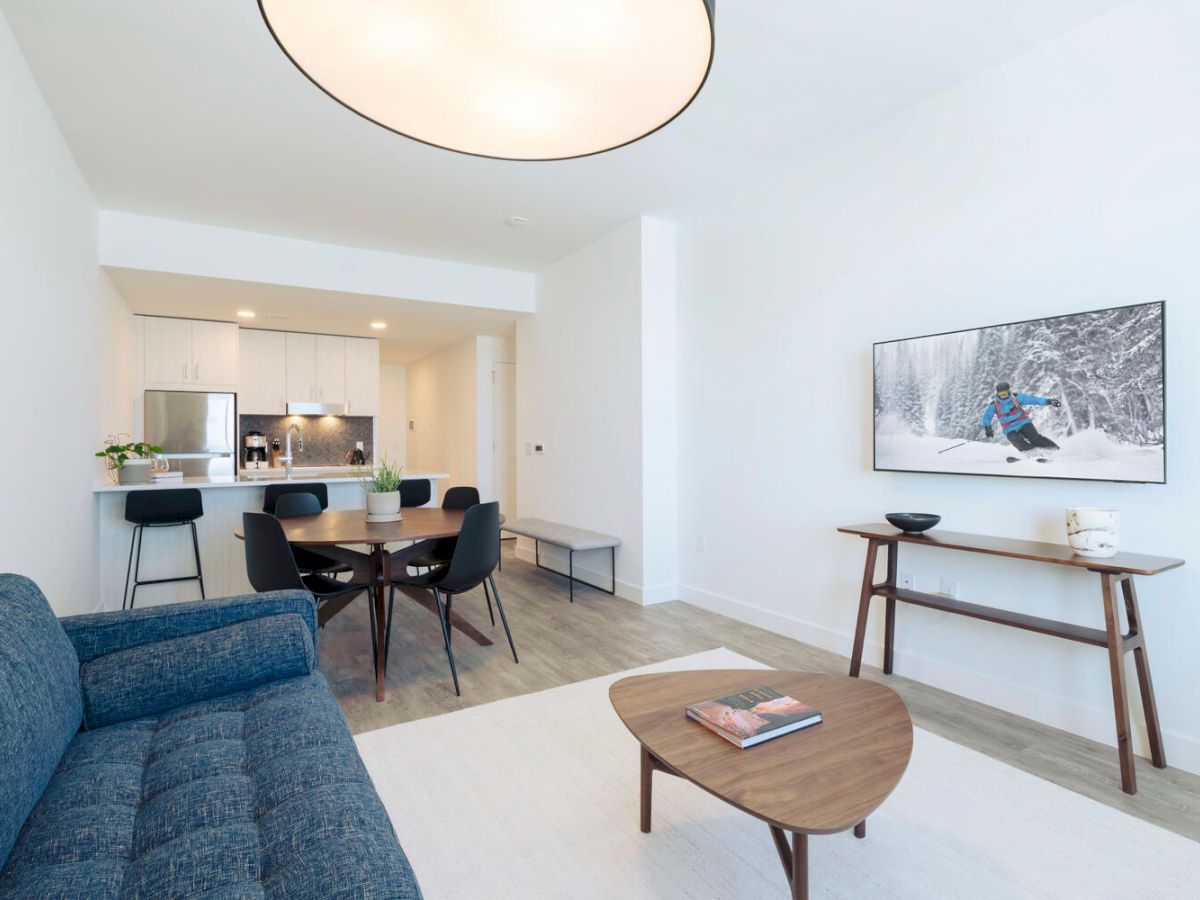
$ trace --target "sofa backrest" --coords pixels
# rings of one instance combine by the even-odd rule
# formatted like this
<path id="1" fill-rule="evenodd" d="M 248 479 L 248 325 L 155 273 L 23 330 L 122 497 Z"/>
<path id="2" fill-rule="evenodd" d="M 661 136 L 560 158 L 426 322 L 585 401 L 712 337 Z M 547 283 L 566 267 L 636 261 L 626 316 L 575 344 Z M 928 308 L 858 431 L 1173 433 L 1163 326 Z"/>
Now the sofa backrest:
<path id="1" fill-rule="evenodd" d="M 80 727 L 82 711 L 78 656 L 40 589 L 27 577 L 0 573 L 0 869 L 5 863 L 20 829 L 46 787 L 68 745 Z"/>

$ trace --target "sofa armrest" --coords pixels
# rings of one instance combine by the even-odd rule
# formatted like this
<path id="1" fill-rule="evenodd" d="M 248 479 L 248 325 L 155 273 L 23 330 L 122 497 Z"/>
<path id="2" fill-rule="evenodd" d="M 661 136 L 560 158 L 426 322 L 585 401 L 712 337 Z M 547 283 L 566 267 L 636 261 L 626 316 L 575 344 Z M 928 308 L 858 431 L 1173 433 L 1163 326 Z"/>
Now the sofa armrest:
<path id="1" fill-rule="evenodd" d="M 61 624 L 74 646 L 81 665 L 101 656 L 151 643 L 155 643 L 188 636 L 255 619 L 290 613 L 299 615 L 309 629 L 314 650 L 317 646 L 316 602 L 308 591 L 291 590 L 216 599 L 184 602 L 124 611 L 106 612 L 73 616 L 60 619 Z"/>

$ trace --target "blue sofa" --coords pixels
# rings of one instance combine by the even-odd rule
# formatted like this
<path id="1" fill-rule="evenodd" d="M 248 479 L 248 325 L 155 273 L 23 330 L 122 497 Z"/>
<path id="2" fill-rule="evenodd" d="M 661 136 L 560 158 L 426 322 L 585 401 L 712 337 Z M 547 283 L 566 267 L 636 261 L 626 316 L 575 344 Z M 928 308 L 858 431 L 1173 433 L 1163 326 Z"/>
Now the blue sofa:
<path id="1" fill-rule="evenodd" d="M 0 576 L 0 897 L 41 898 L 420 898 L 420 889 L 357 751 L 341 712 L 316 664 L 315 602 L 307 592 L 282 592 L 56 619 L 40 590 L 27 577 Z"/>

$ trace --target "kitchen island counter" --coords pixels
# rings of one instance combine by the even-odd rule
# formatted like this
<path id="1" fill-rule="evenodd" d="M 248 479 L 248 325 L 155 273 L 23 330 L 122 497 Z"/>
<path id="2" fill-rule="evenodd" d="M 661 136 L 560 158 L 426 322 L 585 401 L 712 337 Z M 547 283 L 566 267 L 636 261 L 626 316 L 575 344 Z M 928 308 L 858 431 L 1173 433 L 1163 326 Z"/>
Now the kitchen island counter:
<path id="1" fill-rule="evenodd" d="M 169 478 L 149 483 L 131 484 L 115 484 L 110 481 L 97 483 L 93 487 L 93 493 L 125 493 L 132 490 L 195 487 L 203 489 L 262 487 L 267 484 L 280 483 L 315 483 L 340 484 L 356 482 L 359 477 L 358 471 L 344 467 L 297 467 L 293 469 L 293 478 L 287 479 L 283 469 L 243 470 L 236 476 L 188 476 L 181 478 Z M 422 471 L 405 471 L 403 480 L 429 480 L 434 482 L 434 494 L 436 494 L 436 481 L 448 479 L 448 474 Z"/>
<path id="2" fill-rule="evenodd" d="M 124 520 L 125 500 L 130 491 L 200 488 L 204 513 L 196 522 L 206 593 L 213 598 L 252 592 L 246 574 L 245 545 L 233 535 L 245 512 L 262 512 L 266 485 L 275 484 L 326 484 L 330 510 L 363 510 L 365 516 L 365 497 L 356 471 L 345 467 L 295 467 L 290 482 L 281 470 L 248 470 L 236 476 L 171 478 L 149 484 L 128 485 L 100 484 L 94 486 L 100 567 L 99 592 L 95 609 L 120 610 L 133 526 Z M 192 574 L 195 570 L 190 528 L 149 528 L 144 531 L 139 578 L 143 581 Z M 199 599 L 199 583 L 192 581 L 144 586 L 137 591 L 137 606 Z M 405 481 L 428 480 L 431 484 L 429 507 L 440 504 L 438 482 L 449 478 L 446 473 L 413 471 L 404 473 Z"/>

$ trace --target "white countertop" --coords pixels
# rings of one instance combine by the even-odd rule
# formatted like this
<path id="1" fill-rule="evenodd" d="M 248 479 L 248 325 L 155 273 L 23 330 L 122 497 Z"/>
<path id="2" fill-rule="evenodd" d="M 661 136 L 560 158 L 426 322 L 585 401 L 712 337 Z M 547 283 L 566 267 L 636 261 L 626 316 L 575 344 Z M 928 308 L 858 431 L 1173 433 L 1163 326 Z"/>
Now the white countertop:
<path id="1" fill-rule="evenodd" d="M 287 482 L 284 469 L 266 469 L 262 470 L 242 470 L 238 476 L 202 476 L 165 479 L 149 483 L 124 485 L 102 482 L 93 486 L 93 493 L 118 493 L 142 489 L 165 489 L 185 487 L 196 487 L 202 489 L 261 487 L 267 484 Z M 323 483 L 332 484 L 355 481 L 359 476 L 357 471 L 345 466 L 337 467 L 294 467 L 291 483 Z M 435 480 L 449 478 L 448 473 L 438 473 L 416 470 L 403 472 L 403 480 Z"/>

